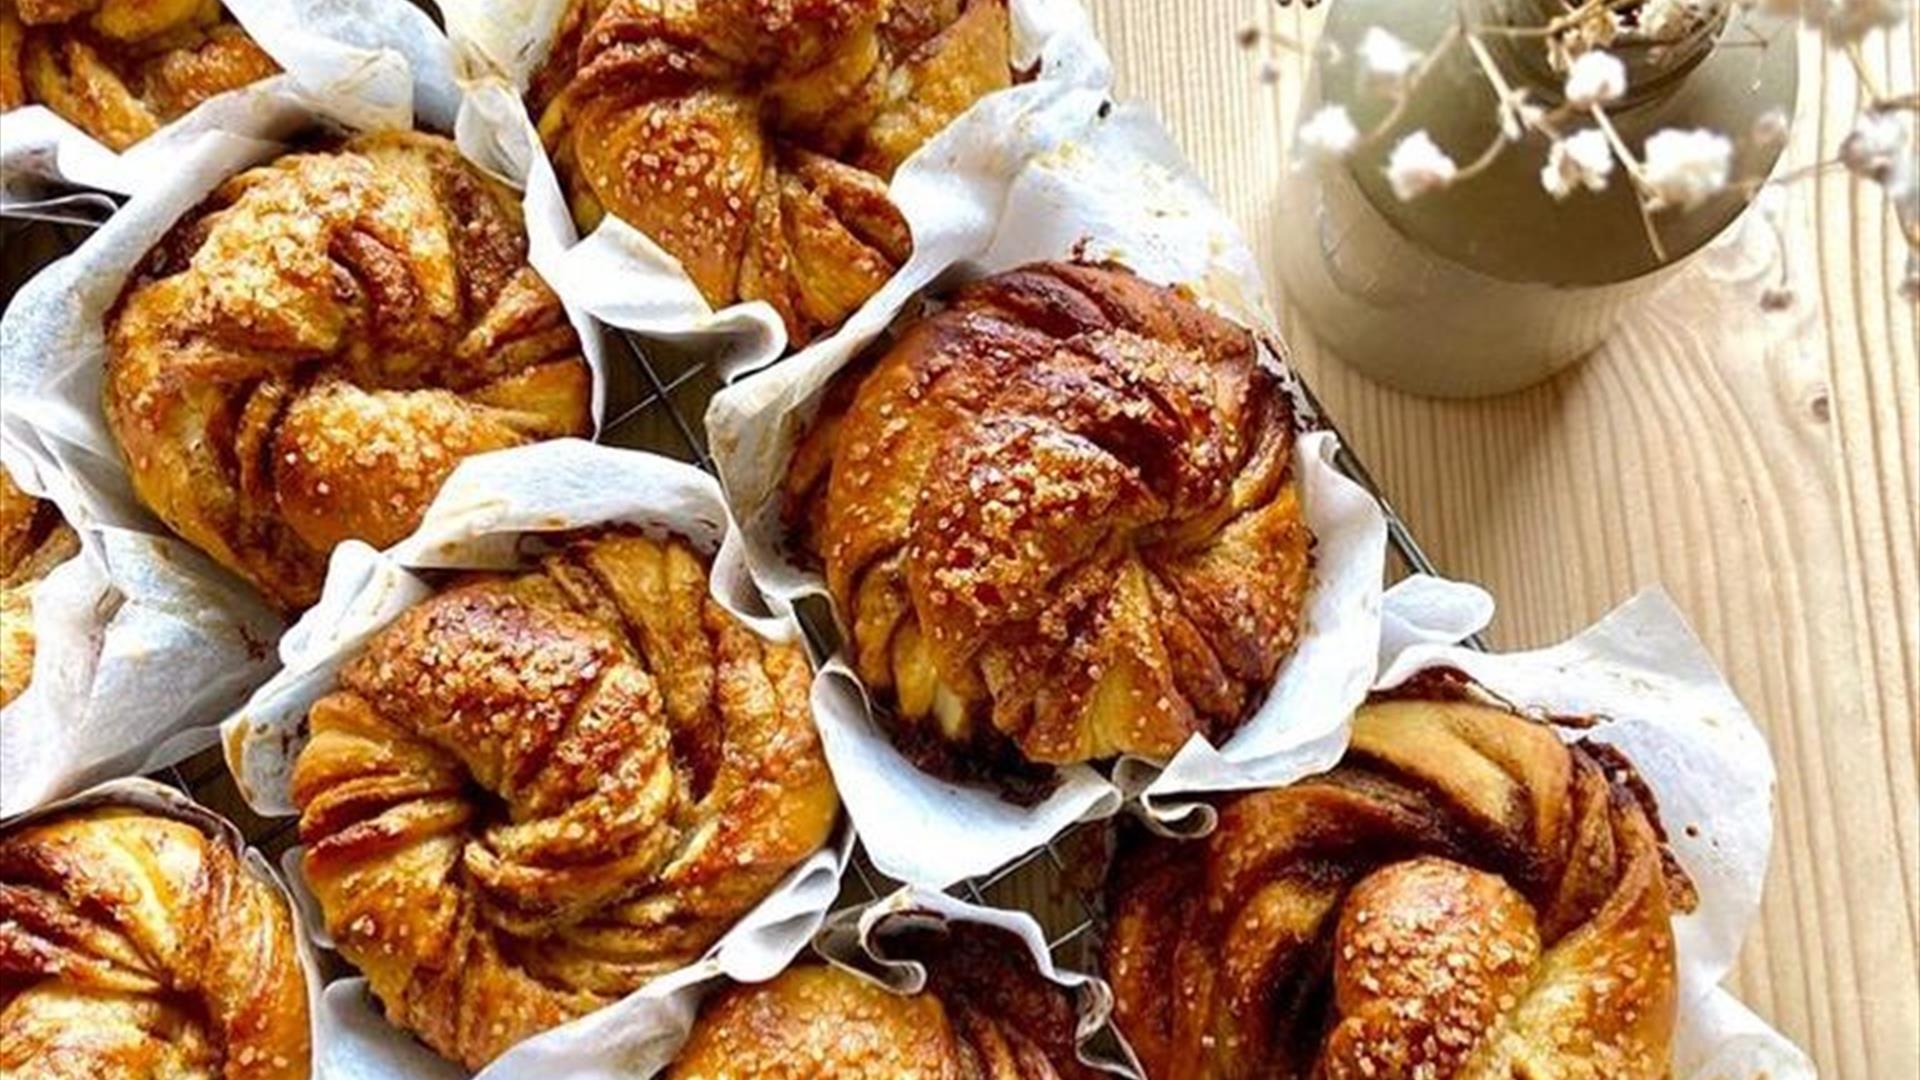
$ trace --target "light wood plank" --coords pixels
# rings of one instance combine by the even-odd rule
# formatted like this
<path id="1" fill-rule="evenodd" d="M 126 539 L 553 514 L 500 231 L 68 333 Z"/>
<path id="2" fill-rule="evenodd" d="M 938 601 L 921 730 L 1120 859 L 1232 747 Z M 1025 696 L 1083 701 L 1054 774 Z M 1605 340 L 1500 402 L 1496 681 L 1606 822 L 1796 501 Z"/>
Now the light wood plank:
<path id="1" fill-rule="evenodd" d="M 1662 584 L 1676 599 L 1768 733 L 1780 765 L 1777 855 L 1760 919 L 1734 979 L 1738 992 L 1813 1054 L 1824 1077 L 1920 1076 L 1920 758 L 1915 750 L 1920 688 L 1920 516 L 1920 351 L 1913 307 L 1893 297 L 1900 241 L 1877 193 L 1830 172 L 1792 190 L 1788 218 L 1792 276 L 1801 301 L 1785 313 L 1760 313 L 1756 298 L 1772 270 L 1763 248 L 1723 251 L 1695 266 L 1588 361 L 1542 387 L 1500 399 L 1465 403 L 1422 401 L 1372 385 L 1317 348 L 1289 311 L 1285 318 L 1301 369 L 1444 569 L 1490 586 L 1502 603 L 1493 638 L 1504 647 L 1546 643 L 1578 629 L 1645 584 Z M 1234 30 L 1250 20 L 1310 42 L 1321 15 L 1253 0 L 1092 0 L 1096 21 L 1114 56 L 1122 93 L 1150 101 L 1256 247 L 1274 284 L 1284 221 L 1276 209 L 1285 135 L 1303 84 L 1305 57 L 1275 49 L 1276 81 L 1259 79 L 1261 57 L 1235 47 Z M 1803 93 L 1789 165 L 1812 161 L 1850 128 L 1858 97 L 1843 61 L 1810 42 L 1802 46 Z M 1912 86 L 1920 41 L 1912 24 L 1872 50 L 1893 85 Z"/>

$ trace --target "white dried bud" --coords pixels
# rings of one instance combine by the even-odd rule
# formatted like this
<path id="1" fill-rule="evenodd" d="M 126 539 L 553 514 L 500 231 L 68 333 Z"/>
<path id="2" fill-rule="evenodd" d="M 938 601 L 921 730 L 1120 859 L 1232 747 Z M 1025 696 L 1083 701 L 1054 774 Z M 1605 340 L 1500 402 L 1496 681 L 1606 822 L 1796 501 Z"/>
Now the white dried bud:
<path id="1" fill-rule="evenodd" d="M 1904 159 L 1908 156 L 1911 137 L 1909 114 L 1894 110 L 1869 110 L 1858 117 L 1853 129 L 1843 141 L 1839 153 L 1840 160 L 1853 175 L 1882 184 L 1890 184 L 1901 170 Z"/>
<path id="2" fill-rule="evenodd" d="M 1360 135 L 1347 110 L 1341 105 L 1324 105 L 1315 111 L 1296 131 L 1295 155 L 1302 164 L 1321 165 L 1344 159 L 1358 143 Z"/>
<path id="3" fill-rule="evenodd" d="M 1358 45 L 1358 54 L 1365 85 L 1378 92 L 1391 95 L 1405 90 L 1421 60 L 1421 54 L 1390 32 L 1376 26 L 1368 29 Z"/>
<path id="4" fill-rule="evenodd" d="M 1564 93 L 1568 104 L 1577 108 L 1585 109 L 1618 101 L 1626 92 L 1628 83 L 1626 66 L 1618 57 L 1601 50 L 1596 49 L 1582 54 L 1573 60 L 1566 77 Z"/>
<path id="5" fill-rule="evenodd" d="M 1423 130 L 1414 132 L 1399 141 L 1390 155 L 1386 170 L 1387 177 L 1396 196 L 1404 202 L 1449 186 L 1458 170 L 1454 161 L 1436 145 L 1428 134 Z"/>
<path id="6" fill-rule="evenodd" d="M 1734 145 L 1724 135 L 1705 129 L 1684 130 L 1662 129 L 1649 138 L 1644 146 L 1641 178 L 1647 189 L 1648 201 L 1653 209 L 1670 208 L 1693 209 L 1724 189 L 1728 181 Z"/>
<path id="7" fill-rule="evenodd" d="M 1804 0 L 1800 7 L 1806 21 L 1820 30 L 1831 45 L 1841 46 L 1857 43 L 1875 30 L 1895 28 L 1907 18 L 1912 0 Z"/>
<path id="8" fill-rule="evenodd" d="M 1750 134 L 1755 144 L 1762 147 L 1770 147 L 1783 144 L 1789 136 L 1791 119 L 1786 110 L 1780 107 L 1775 107 L 1767 110 L 1755 119 Z"/>
<path id="9" fill-rule="evenodd" d="M 1557 200 L 1563 199 L 1580 187 L 1596 193 L 1605 190 L 1614 166 L 1614 160 L 1610 144 L 1603 133 L 1596 129 L 1587 129 L 1553 143 L 1550 148 L 1547 162 L 1541 172 L 1541 182 L 1544 189 Z"/>

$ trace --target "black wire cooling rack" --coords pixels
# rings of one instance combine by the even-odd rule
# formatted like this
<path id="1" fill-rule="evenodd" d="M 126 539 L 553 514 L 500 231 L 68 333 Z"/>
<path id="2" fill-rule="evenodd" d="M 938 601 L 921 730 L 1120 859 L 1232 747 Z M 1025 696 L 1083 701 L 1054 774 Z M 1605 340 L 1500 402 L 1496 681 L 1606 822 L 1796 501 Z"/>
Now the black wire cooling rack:
<path id="1" fill-rule="evenodd" d="M 1102 884 L 1115 839 L 1113 821 L 1079 824 L 1051 841 L 989 873 L 960 882 L 949 891 L 979 905 L 1024 909 L 1041 924 L 1057 963 L 1072 970 L 1095 971 L 1103 909 Z M 703 430 L 708 401 L 723 383 L 715 369 L 696 353 L 605 329 L 608 362 L 607 417 L 600 440 L 609 444 L 666 455 L 714 471 Z M 0 243 L 6 251 L 1 285 L 6 301 L 37 269 L 78 245 L 112 208 L 111 200 L 91 195 L 31 217 L 12 217 L 0 223 Z M 155 776 L 229 818 L 268 856 L 276 859 L 296 842 L 294 818 L 266 819 L 252 813 L 240 795 L 217 746 L 162 771 Z M 1342 438 L 1335 467 L 1374 496 L 1385 512 L 1390 545 L 1403 573 L 1434 573 L 1434 566 L 1362 462 Z M 857 847 L 838 902 L 842 906 L 871 903 L 898 888 Z M 1298 387 L 1308 425 L 1338 430 L 1303 381 Z"/>

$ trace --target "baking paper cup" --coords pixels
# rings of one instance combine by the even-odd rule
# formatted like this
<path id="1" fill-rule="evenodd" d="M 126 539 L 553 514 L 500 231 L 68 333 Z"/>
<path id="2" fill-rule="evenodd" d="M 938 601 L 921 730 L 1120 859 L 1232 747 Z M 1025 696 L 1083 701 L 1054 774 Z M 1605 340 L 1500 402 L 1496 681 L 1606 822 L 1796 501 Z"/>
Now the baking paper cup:
<path id="1" fill-rule="evenodd" d="M 1613 747 L 1627 757 L 1654 796 L 1671 849 L 1699 892 L 1697 909 L 1674 919 L 1680 987 L 1679 1026 L 1674 1047 L 1677 1080 L 1811 1080 L 1816 1074 L 1807 1056 L 1720 987 L 1757 914 L 1772 837 L 1774 766 L 1763 736 L 1665 592 L 1646 590 L 1566 642 L 1545 649 L 1509 654 L 1484 653 L 1455 644 L 1484 625 L 1491 612 L 1483 590 L 1418 576 L 1387 592 L 1384 611 L 1395 633 L 1383 641 L 1379 687 L 1389 689 L 1430 668 L 1454 668 L 1521 711 L 1541 717 L 1594 717 L 1592 726 L 1560 728 L 1564 740 L 1588 740 Z"/>
<path id="2" fill-rule="evenodd" d="M 1031 157 L 1011 155 L 955 172 L 903 172 L 894 185 L 903 206 L 945 206 L 938 221 L 913 223 L 918 242 L 912 263 L 836 335 L 729 386 L 716 397 L 707 416 L 712 452 L 743 534 L 742 553 L 763 590 L 782 607 L 826 592 L 821 577 L 790 561 L 779 495 L 792 449 L 833 377 L 880 337 L 913 290 L 939 276 L 948 284 L 1047 259 L 1113 260 L 1154 281 L 1188 286 L 1201 301 L 1259 333 L 1273 358 L 1283 357 L 1253 255 L 1149 111 L 1088 91 L 1071 96 L 1070 106 L 1032 114 L 1022 140 L 1052 148 Z M 1178 830 L 1202 826 L 1190 795 L 1212 791 L 1271 786 L 1329 767 L 1344 750 L 1351 712 L 1363 699 L 1375 673 L 1386 526 L 1376 500 L 1334 468 L 1335 435 L 1315 430 L 1300 436 L 1294 461 L 1305 517 L 1316 538 L 1315 563 L 1301 638 L 1264 702 L 1244 726 L 1218 749 L 1196 736 L 1161 771 L 1147 762 L 1121 762 L 1110 779 L 1083 765 L 1061 770 L 1059 786 L 1036 807 L 1020 807 L 985 789 L 948 783 L 919 770 L 893 747 L 843 657 L 828 665 L 816 687 L 816 711 L 845 802 L 878 869 L 896 879 L 936 889 L 990 871 L 1051 838 L 1076 821 L 1111 815 L 1135 792 L 1158 828 Z"/>
<path id="3" fill-rule="evenodd" d="M 429 508 L 417 533 L 385 554 L 354 541 L 335 549 L 321 600 L 281 640 L 282 669 L 223 728 L 223 742 L 241 793 L 256 811 L 269 816 L 295 813 L 289 790 L 291 770 L 306 737 L 305 717 L 313 702 L 336 687 L 338 668 L 360 652 L 368 638 L 434 591 L 416 569 L 510 569 L 524 565 L 524 542 L 543 534 L 610 524 L 634 525 L 656 535 L 675 534 L 712 553 L 729 541 L 725 507 L 713 478 L 691 466 L 649 454 L 568 439 L 478 455 L 460 464 Z M 695 964 L 655 980 L 618 1002 L 518 1044 L 477 1075 L 493 1080 L 537 1076 L 547 1080 L 598 1080 L 632 1076 L 667 1031 L 684 1031 L 692 1006 L 686 990 L 723 976 L 752 982 L 779 971 L 807 944 L 833 902 L 854 841 L 844 818 L 826 847 L 809 857 Z M 460 1077 L 466 1074 L 387 1022 L 360 978 L 328 986 L 321 1008 L 323 1077 Z M 762 611 L 746 577 L 713 575 L 715 598 L 748 615 L 749 626 L 772 640 L 797 641 L 798 625 Z M 296 855 L 288 859 L 288 876 L 305 904 L 312 905 Z"/>
<path id="4" fill-rule="evenodd" d="M 214 744 L 218 722 L 273 670 L 272 643 L 281 626 L 277 617 L 197 551 L 171 537 L 105 526 L 76 528 L 80 552 L 43 577 L 31 593 L 35 643 L 33 676 L 27 688 L 0 712 L 0 817 L 17 814 L 102 780 L 160 769 Z M 0 461 L 24 491 L 69 506 L 58 472 L 44 475 L 0 432 Z"/>

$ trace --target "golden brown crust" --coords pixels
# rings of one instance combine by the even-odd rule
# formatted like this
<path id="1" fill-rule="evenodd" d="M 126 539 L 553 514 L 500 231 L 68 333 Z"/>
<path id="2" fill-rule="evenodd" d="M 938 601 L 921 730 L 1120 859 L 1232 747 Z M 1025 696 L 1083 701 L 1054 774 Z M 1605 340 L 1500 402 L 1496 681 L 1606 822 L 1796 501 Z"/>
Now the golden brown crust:
<path id="1" fill-rule="evenodd" d="M 0 111 L 39 102 L 114 150 L 123 150 L 217 94 L 267 78 L 280 69 L 223 11 L 217 0 L 0 0 Z"/>
<path id="2" fill-rule="evenodd" d="M 290 609 L 316 600 L 331 547 L 350 536 L 384 548 L 410 533 L 441 484 L 462 458 L 479 452 L 590 431 L 591 376 L 561 304 L 526 262 L 527 240 L 514 194 L 465 162 L 451 142 L 433 135 L 386 133 L 358 137 L 331 151 L 291 154 L 233 177 L 171 230 L 132 277 L 108 320 L 107 415 L 141 497 L 170 527 Z"/>
<path id="3" fill-rule="evenodd" d="M 616 1000 L 651 978 L 694 960 L 827 838 L 839 805 L 809 713 L 809 666 L 797 647 L 765 642 L 709 598 L 706 569 L 686 544 L 615 531 L 578 538 L 525 574 L 476 574 L 405 612 L 342 670 L 339 690 L 315 703 L 292 780 L 310 881 L 341 952 L 362 969 L 393 1020 L 454 1061 L 477 1069 L 523 1039 Z"/>
<path id="4" fill-rule="evenodd" d="M 911 324 L 871 369 L 846 373 L 796 454 L 787 482 L 787 501 L 850 629 L 856 670 L 904 724 L 903 740 L 963 744 L 976 758 L 1004 739 L 1027 761 L 1059 765 L 1128 753 L 1165 760 L 1194 733 L 1223 738 L 1251 714 L 1295 641 L 1308 582 L 1311 541 L 1291 472 L 1295 423 L 1277 374 L 1263 362 L 1251 334 L 1181 295 L 1114 267 L 1038 263 L 964 287 L 940 313 Z"/>
<path id="5" fill-rule="evenodd" d="M 928 970 L 925 990 L 914 995 L 898 995 L 838 968 L 812 965 L 791 968 L 768 983 L 731 986 L 706 1003 L 689 1039 L 666 1074 L 666 1080 L 884 1080 L 1092 1080 L 1097 1074 L 1075 1057 L 1075 1009 L 1064 992 L 1034 971 L 1021 942 L 1001 930 L 959 925 L 948 931 L 917 931 L 887 943 L 889 955 L 917 960 Z"/>
<path id="6" fill-rule="evenodd" d="M 912 250 L 907 224 L 887 199 L 886 184 L 897 166 L 980 97 L 1010 84 L 1011 31 L 1005 0 L 709 0 L 668 4 L 655 0 L 574 0 L 528 96 L 582 229 L 611 212 L 646 233 L 680 261 L 710 304 L 765 300 L 780 313 L 796 346 L 842 321 L 889 278 Z"/>
<path id="7" fill-rule="evenodd" d="M 226 1080 L 299 1080 L 310 1075 L 310 1026 L 307 993 L 291 916 L 279 891 L 247 870 L 226 842 L 182 821 L 133 810 L 108 808 L 61 815 L 0 836 L 0 1073 L 63 1080 L 144 1080 L 151 1077 L 222 1077 Z"/>
<path id="8" fill-rule="evenodd" d="M 0 469 L 0 708 L 10 703 L 30 686 L 36 650 L 36 636 L 32 612 L 32 596 L 40 581 L 53 569 L 79 553 L 79 537 L 62 519 L 52 503 L 33 497 L 17 486 L 6 469 Z"/>
<path id="9" fill-rule="evenodd" d="M 1668 1076 L 1678 988 L 1671 915 L 1692 905 L 1690 885 L 1670 873 L 1656 824 L 1634 792 L 1583 745 L 1564 745 L 1551 728 L 1482 702 L 1401 699 L 1375 702 L 1357 712 L 1349 755 L 1332 773 L 1225 802 L 1217 831 L 1203 843 L 1153 842 L 1116 875 L 1105 961 L 1118 1023 L 1150 1074 L 1162 1080 L 1403 1076 L 1496 1080 L 1522 1075 L 1654 1080 Z"/>

